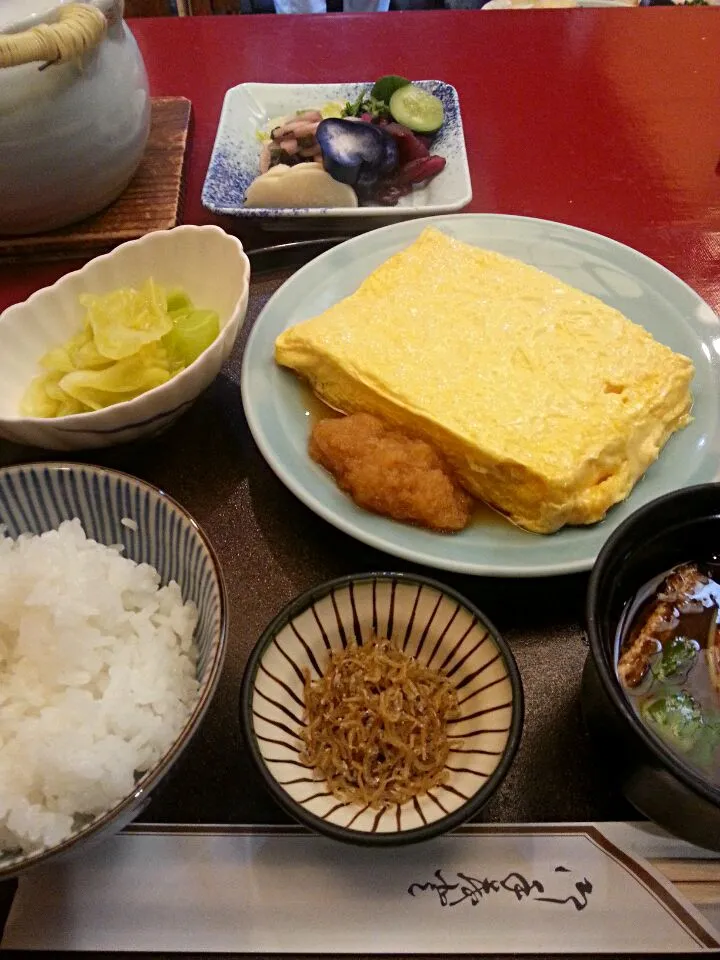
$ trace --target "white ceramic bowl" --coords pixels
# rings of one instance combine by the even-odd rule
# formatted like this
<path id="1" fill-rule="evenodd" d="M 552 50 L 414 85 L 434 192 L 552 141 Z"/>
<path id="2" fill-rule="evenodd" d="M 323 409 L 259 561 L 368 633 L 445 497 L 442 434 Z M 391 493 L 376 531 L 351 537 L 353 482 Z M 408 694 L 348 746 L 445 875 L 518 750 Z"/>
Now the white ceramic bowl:
<path id="1" fill-rule="evenodd" d="M 154 232 L 92 260 L 80 270 L 71 273 L 0 314 L 0 438 L 53 450 L 75 450 L 109 446 L 157 434 L 184 412 L 217 375 L 232 348 L 248 306 L 250 265 L 240 242 L 216 226 L 185 226 Z M 136 398 L 93 412 L 57 418 L 29 418 L 19 414 L 20 399 L 33 377 L 39 373 L 38 361 L 46 351 L 63 343 L 79 330 L 84 312 L 78 300 L 81 293 L 103 294 L 121 287 L 140 286 L 149 276 L 165 288 L 182 287 L 197 307 L 216 310 L 220 319 L 220 335 L 189 367 L 164 384 Z"/>

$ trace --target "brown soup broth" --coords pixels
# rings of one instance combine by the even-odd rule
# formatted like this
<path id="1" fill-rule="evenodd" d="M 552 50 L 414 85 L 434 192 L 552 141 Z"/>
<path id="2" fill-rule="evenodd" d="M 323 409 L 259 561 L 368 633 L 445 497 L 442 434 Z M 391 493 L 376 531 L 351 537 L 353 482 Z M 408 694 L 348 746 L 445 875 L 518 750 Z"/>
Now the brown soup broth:
<path id="1" fill-rule="evenodd" d="M 668 578 L 690 565 L 679 565 L 643 585 L 626 609 L 617 629 L 614 654 L 618 677 L 632 707 L 643 724 L 667 744 L 677 756 L 702 772 L 704 776 L 720 785 L 720 676 L 712 670 L 710 660 L 720 641 L 720 558 L 691 565 L 701 575 L 689 590 L 679 593 L 667 592 Z M 644 641 L 645 649 L 639 660 L 644 667 L 642 678 L 636 683 L 629 683 L 621 670 Z"/>

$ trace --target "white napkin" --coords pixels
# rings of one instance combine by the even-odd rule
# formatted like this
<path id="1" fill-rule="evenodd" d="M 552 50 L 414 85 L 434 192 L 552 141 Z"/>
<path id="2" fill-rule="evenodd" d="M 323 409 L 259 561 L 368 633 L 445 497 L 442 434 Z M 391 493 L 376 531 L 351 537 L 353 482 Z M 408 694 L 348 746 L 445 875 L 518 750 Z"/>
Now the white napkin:
<path id="1" fill-rule="evenodd" d="M 386 954 L 439 953 L 460 960 L 465 953 L 541 953 L 556 957 L 572 952 L 609 955 L 690 953 L 719 941 L 711 923 L 641 857 L 642 851 L 683 857 L 704 856 L 702 851 L 652 832 L 648 843 L 645 824 L 546 824 L 532 825 L 471 825 L 428 842 L 390 849 L 352 848 L 292 827 L 166 827 L 162 834 L 141 826 L 83 849 L 76 857 L 30 871 L 21 878 L 0 949 L 0 960 L 13 950 L 43 950 L 59 958 L 66 951 L 226 954 Z M 611 828 L 620 828 L 621 849 L 603 836 Z"/>

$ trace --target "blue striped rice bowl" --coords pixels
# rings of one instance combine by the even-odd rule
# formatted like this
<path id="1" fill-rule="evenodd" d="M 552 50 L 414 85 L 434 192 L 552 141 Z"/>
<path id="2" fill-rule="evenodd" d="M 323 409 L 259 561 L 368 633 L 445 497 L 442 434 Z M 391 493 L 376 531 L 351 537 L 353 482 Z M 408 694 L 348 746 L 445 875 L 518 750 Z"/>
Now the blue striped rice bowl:
<path id="1" fill-rule="evenodd" d="M 424 840 L 453 828 L 473 816 L 484 805 L 505 776 L 519 744 L 523 717 L 523 691 L 513 654 L 489 621 L 468 601 L 453 590 L 422 576 L 397 573 L 375 573 L 347 577 L 316 587 L 290 604 L 268 627 L 257 644 L 246 669 L 241 694 L 241 719 L 250 753 L 270 792 L 291 815 L 319 832 L 343 840 L 366 844 L 387 845 Z M 308 670 L 312 679 L 322 675 L 331 653 L 356 638 L 361 643 L 373 634 L 388 638 L 406 653 L 451 678 L 458 692 L 460 715 L 449 723 L 449 737 L 453 742 L 447 764 L 445 782 L 409 802 L 379 810 L 340 801 L 331 794 L 324 779 L 300 760 L 303 744 L 300 733 L 305 722 L 303 670 Z"/>
<path id="2" fill-rule="evenodd" d="M 221 568 L 212 547 L 201 529 L 180 505 L 156 487 L 134 477 L 112 470 L 83 464 L 37 463 L 0 469 L 0 525 L 14 539 L 23 533 L 38 534 L 58 527 L 62 521 L 79 518 L 88 537 L 107 545 L 123 544 L 124 554 L 138 563 L 149 563 L 158 570 L 163 584 L 176 579 L 185 601 L 194 601 L 198 609 L 198 623 L 195 634 L 198 651 L 197 674 L 200 685 L 198 701 L 178 737 L 159 762 L 136 782 L 133 794 L 58 845 L 29 855 L 0 856 L 0 880 L 68 851 L 90 837 L 117 832 L 139 814 L 149 800 L 151 792 L 170 769 L 195 734 L 214 694 L 225 657 L 227 634 L 227 600 Z"/>

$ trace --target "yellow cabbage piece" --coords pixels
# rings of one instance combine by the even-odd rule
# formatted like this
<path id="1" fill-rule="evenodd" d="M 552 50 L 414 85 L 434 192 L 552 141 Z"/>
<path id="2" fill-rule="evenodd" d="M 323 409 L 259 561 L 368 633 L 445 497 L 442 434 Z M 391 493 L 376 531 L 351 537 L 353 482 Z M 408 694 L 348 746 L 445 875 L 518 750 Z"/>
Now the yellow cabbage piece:
<path id="1" fill-rule="evenodd" d="M 183 290 L 179 289 L 174 289 L 168 292 L 166 300 L 167 310 L 171 315 L 180 312 L 192 311 L 194 308 L 191 300 Z"/>
<path id="2" fill-rule="evenodd" d="M 158 340 L 173 329 L 172 319 L 168 314 L 166 293 L 149 278 L 139 291 L 129 288 L 124 288 L 102 296 L 80 295 L 80 303 L 87 308 L 87 316 L 98 352 L 104 357 L 114 360 L 120 360 L 133 355 L 143 346 Z"/>
<path id="3" fill-rule="evenodd" d="M 50 381 L 52 374 L 42 375 L 32 380 L 23 397 L 20 404 L 20 413 L 24 416 L 53 418 L 57 416 L 60 405 L 57 400 L 52 399 L 47 392 L 46 388 Z"/>
<path id="4" fill-rule="evenodd" d="M 30 383 L 21 401 L 20 411 L 23 416 L 56 417 L 87 412 L 132 399 L 164 383 L 195 360 L 219 333 L 219 317 L 212 311 L 196 310 L 184 290 L 174 289 L 167 293 L 149 278 L 140 290 L 120 289 L 105 295 L 81 295 L 80 302 L 87 309 L 82 329 L 65 343 L 48 351 L 38 362 L 44 372 Z"/>
<path id="5" fill-rule="evenodd" d="M 69 345 L 59 347 L 55 348 L 44 355 L 40 360 L 40 366 L 50 373 L 58 373 L 69 372 L 75 368 L 70 352 Z"/>
<path id="6" fill-rule="evenodd" d="M 84 405 L 91 410 L 98 410 L 111 404 L 132 399 L 168 381 L 171 376 L 167 354 L 161 344 L 153 343 L 144 347 L 134 355 L 118 361 L 105 369 L 97 370 L 90 369 L 73 371 L 64 375 L 57 386 L 69 397 Z"/>

